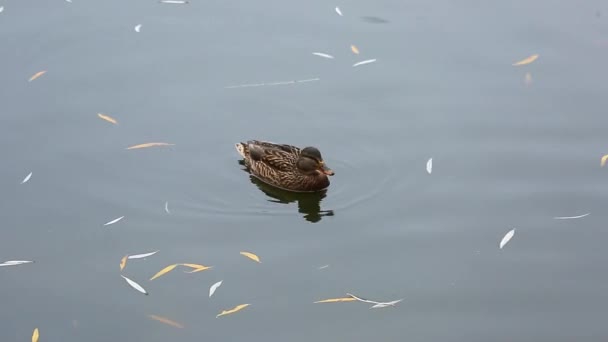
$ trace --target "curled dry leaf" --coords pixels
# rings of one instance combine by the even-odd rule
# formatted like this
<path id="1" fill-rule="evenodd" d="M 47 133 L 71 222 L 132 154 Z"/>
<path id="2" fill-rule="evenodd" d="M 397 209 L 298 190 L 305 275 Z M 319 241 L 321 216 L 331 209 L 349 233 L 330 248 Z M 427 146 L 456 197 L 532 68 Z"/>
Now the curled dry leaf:
<path id="1" fill-rule="evenodd" d="M 526 65 L 531 63 L 535 61 L 539 56 L 538 54 L 535 54 L 528 57 L 513 64 L 511 65 L 516 66 Z"/>
<path id="2" fill-rule="evenodd" d="M 359 50 L 355 45 L 351 45 L 351 51 L 355 54 L 359 54 Z"/>
<path id="3" fill-rule="evenodd" d="M 356 301 L 356 299 L 352 297 L 344 297 L 340 298 L 335 298 L 320 300 L 313 303 L 328 303 L 343 302 L 347 302 Z"/>
<path id="4" fill-rule="evenodd" d="M 216 318 L 226 315 L 234 313 L 239 311 L 245 308 L 251 304 L 241 304 L 239 305 L 238 305 L 232 309 L 227 310 L 223 310 L 221 313 L 216 316 Z"/>
<path id="5" fill-rule="evenodd" d="M 173 146 L 174 144 L 162 142 L 153 142 L 149 143 L 145 143 L 131 146 L 126 149 L 130 150 L 133 149 L 138 149 L 151 147 L 164 146 Z"/>
<path id="6" fill-rule="evenodd" d="M 511 240 L 514 235 L 515 231 L 515 229 L 512 229 L 504 236 L 500 242 L 499 247 L 501 249 Z"/>
<path id="7" fill-rule="evenodd" d="M 245 252 L 241 251 L 240 254 L 249 258 L 259 263 L 261 263 L 260 258 L 256 255 L 252 253 L 248 252 Z"/>
<path id="8" fill-rule="evenodd" d="M 32 335 L 32 342 L 38 342 L 39 338 L 39 329 L 37 328 L 35 328 Z"/>
<path id="9" fill-rule="evenodd" d="M 608 159 L 608 154 L 607 154 L 603 156 L 602 155 L 601 162 L 601 167 L 605 166 L 606 163 Z"/>
<path id="10" fill-rule="evenodd" d="M 161 276 L 162 276 L 171 271 L 176 267 L 179 265 L 177 264 L 173 264 L 164 268 L 153 276 L 153 277 L 150 278 L 150 280 L 153 280 Z"/>
<path id="11" fill-rule="evenodd" d="M 183 325 L 179 323 L 164 317 L 159 316 L 155 315 L 148 315 L 149 318 L 177 328 L 184 328 L 184 326 Z"/>
<path id="12" fill-rule="evenodd" d="M 121 276 L 130 286 L 138 291 L 143 294 L 148 295 L 148 292 L 140 285 L 136 282 L 122 275 Z"/>
<path id="13" fill-rule="evenodd" d="M 121 271 L 124 270 L 125 267 L 127 262 L 128 256 L 129 255 L 126 255 L 121 259 L 120 264 L 120 269 Z"/>
<path id="14" fill-rule="evenodd" d="M 29 82 L 31 82 L 35 80 L 45 74 L 48 71 L 40 71 L 36 73 L 29 79 Z"/>
<path id="15" fill-rule="evenodd" d="M 97 113 L 98 117 L 113 124 L 117 124 L 117 121 L 113 118 L 107 115 L 101 113 Z"/>

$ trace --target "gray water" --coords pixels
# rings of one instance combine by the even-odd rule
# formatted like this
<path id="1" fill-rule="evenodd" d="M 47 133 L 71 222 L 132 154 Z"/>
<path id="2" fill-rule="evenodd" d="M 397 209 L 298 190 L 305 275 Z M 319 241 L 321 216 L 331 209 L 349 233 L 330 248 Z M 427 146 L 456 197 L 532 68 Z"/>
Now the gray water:
<path id="1" fill-rule="evenodd" d="M 186 5 L 167 5 L 153 1 L 2 1 L 0 17 L 0 95 L 1 217 L 0 260 L 34 260 L 33 264 L 0 268 L 0 342 L 29 341 L 34 327 L 40 330 L 40 341 L 522 341 L 598 341 L 606 339 L 606 202 L 608 169 L 600 167 L 600 157 L 607 153 L 607 108 L 608 8 L 602 1 L 337 1 L 193 1 Z M 326 195 L 299 198 L 255 184 L 239 164 L 234 142 L 258 139 L 320 148 L 327 165 L 337 172 Z M 380 301 L 406 298 L 395 307 L 371 310 L 364 302 L 313 304 L 318 300 L 345 296 L 347 292 Z M 214 268 L 189 275 L 181 267 L 151 282 L 148 278 L 173 263 L 197 263 Z M 124 255 L 161 250 L 145 260 L 130 260 L 121 273 L 118 262 Z M 157 140 L 175 145 L 132 150 L 126 147 Z M 149 319 L 148 315 L 162 316 L 183 324 L 183 330 Z M 120 274 L 138 282 L 150 293 L 147 297 L 129 287 Z M 239 312 L 216 319 L 219 312 L 244 303 L 252 305 Z M 534 63 L 516 68 L 512 64 L 534 53 L 540 56 Z M 501 250 L 498 242 L 510 229 L 517 229 L 514 238 Z M 246 250 L 261 256 L 260 265 L 238 254 Z M 97 118 L 97 112 L 115 117 L 117 126 Z M 212 298 L 207 295 L 210 284 L 224 280 Z M 315 81 L 272 85 L 268 83 L 319 78 Z M 554 220 L 555 216 L 571 216 L 591 214 L 574 220 Z M 375 58 L 377 62 L 353 68 L 352 63 Z M 48 72 L 30 83 L 27 79 L 42 69 Z M 427 159 L 433 158 L 433 174 L 425 172 Z M 320 58 L 311 52 L 331 53 L 336 59 Z M 122 215 L 125 219 L 108 227 L 103 224 Z M 361 50 L 358 56 L 349 51 L 351 43 Z M 30 171 L 34 173 L 27 183 L 19 184 Z"/>

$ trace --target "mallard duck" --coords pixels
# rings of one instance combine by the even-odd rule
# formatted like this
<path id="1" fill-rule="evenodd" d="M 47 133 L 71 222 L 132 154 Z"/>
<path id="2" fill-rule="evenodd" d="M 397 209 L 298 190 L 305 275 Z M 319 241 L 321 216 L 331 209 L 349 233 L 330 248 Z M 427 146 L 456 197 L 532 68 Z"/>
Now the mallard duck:
<path id="1" fill-rule="evenodd" d="M 327 188 L 330 184 L 328 176 L 333 176 L 334 172 L 325 165 L 319 149 L 312 147 L 306 147 L 302 149 L 291 145 L 268 142 L 264 141 L 252 140 L 235 144 L 237 151 L 244 159 L 244 163 L 253 176 L 270 185 L 290 191 L 305 192 L 319 191 Z"/>

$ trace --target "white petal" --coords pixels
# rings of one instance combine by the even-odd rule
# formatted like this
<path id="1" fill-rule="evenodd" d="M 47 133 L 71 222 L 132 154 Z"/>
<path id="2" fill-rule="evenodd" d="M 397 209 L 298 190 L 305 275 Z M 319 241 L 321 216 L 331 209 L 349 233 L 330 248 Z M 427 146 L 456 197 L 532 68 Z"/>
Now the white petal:
<path id="1" fill-rule="evenodd" d="M 134 27 L 135 32 L 140 32 L 141 26 L 143 25 L 139 24 Z"/>
<path id="2" fill-rule="evenodd" d="M 343 16 L 343 15 L 339 7 L 335 7 L 335 10 L 338 15 Z"/>
<path id="3" fill-rule="evenodd" d="M 124 216 L 120 216 L 122 217 L 119 217 L 115 219 L 104 224 L 104 226 L 106 226 L 114 224 L 118 222 L 124 218 Z"/>
<path id="4" fill-rule="evenodd" d="M 500 242 L 499 247 L 501 249 L 509 242 L 514 235 L 515 231 L 515 229 L 512 229 L 504 236 Z"/>
<path id="5" fill-rule="evenodd" d="M 31 172 L 22 180 L 21 184 L 23 184 L 29 181 L 32 176 L 33 172 Z"/>
<path id="6" fill-rule="evenodd" d="M 556 219 L 562 219 L 560 220 L 569 219 L 576 219 L 584 217 L 590 215 L 590 213 L 586 213 L 586 214 L 575 216 L 556 217 L 553 218 Z"/>
<path id="7" fill-rule="evenodd" d="M 426 170 L 428 173 L 429 174 L 433 173 L 432 172 L 433 162 L 431 157 L 427 162 L 426 166 Z"/>
<path id="8" fill-rule="evenodd" d="M 311 54 L 326 58 L 330 59 L 334 59 L 335 58 L 331 55 L 319 52 L 314 52 Z"/>
<path id="9" fill-rule="evenodd" d="M 368 59 L 370 60 L 366 60 L 358 62 L 354 64 L 353 63 L 353 67 L 356 67 L 362 65 L 368 64 L 376 62 L 376 59 Z"/>
<path id="10" fill-rule="evenodd" d="M 168 206 L 168 202 L 165 202 L 165 210 L 169 215 L 170 213 Z"/>
<path id="11" fill-rule="evenodd" d="M 224 280 L 217 282 L 210 287 L 209 292 L 209 297 L 211 297 L 217 289 L 218 288 L 220 287 L 223 281 Z"/>
<path id="12" fill-rule="evenodd" d="M 153 255 L 157 253 L 158 251 L 158 250 L 156 251 L 147 253 L 132 255 L 128 256 L 128 259 L 139 259 L 148 257 Z"/>
<path id="13" fill-rule="evenodd" d="M 148 295 L 147 291 L 140 285 L 132 280 L 122 275 L 121 274 L 122 279 L 123 277 L 129 285 L 138 291 L 146 295 Z"/>

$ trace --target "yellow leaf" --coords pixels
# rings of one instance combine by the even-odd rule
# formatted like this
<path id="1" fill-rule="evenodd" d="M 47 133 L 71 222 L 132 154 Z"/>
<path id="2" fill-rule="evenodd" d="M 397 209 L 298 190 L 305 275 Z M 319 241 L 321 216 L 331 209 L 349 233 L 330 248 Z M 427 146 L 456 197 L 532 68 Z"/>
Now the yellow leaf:
<path id="1" fill-rule="evenodd" d="M 98 117 L 104 120 L 114 124 L 117 124 L 117 121 L 113 118 L 104 114 L 100 113 L 97 113 Z"/>
<path id="2" fill-rule="evenodd" d="M 153 315 L 148 315 L 149 318 L 153 319 L 168 325 L 178 328 L 183 328 L 185 327 L 181 324 L 164 317 Z"/>
<path id="3" fill-rule="evenodd" d="M 605 166 L 606 163 L 608 159 L 608 154 L 606 155 L 604 155 L 601 159 L 601 165 L 602 167 Z"/>
<path id="4" fill-rule="evenodd" d="M 150 280 L 153 280 L 173 270 L 179 264 L 172 264 L 174 265 L 170 265 L 164 268 L 153 276 Z"/>
<path id="5" fill-rule="evenodd" d="M 256 255 L 252 253 L 248 252 L 245 252 L 241 251 L 240 254 L 245 256 L 259 263 L 261 263 L 260 258 Z"/>
<path id="6" fill-rule="evenodd" d="M 39 72 L 38 72 L 32 76 L 29 80 L 29 82 L 31 82 L 43 75 L 48 71 L 41 71 Z"/>
<path id="7" fill-rule="evenodd" d="M 351 45 L 351 51 L 355 54 L 359 54 L 359 50 L 358 49 L 355 45 Z"/>
<path id="8" fill-rule="evenodd" d="M 127 148 L 128 150 L 132 149 L 136 149 L 152 147 L 159 146 L 173 146 L 174 144 L 167 143 L 163 142 L 150 142 L 152 143 L 147 143 L 136 145 L 131 146 Z"/>
<path id="9" fill-rule="evenodd" d="M 186 273 L 193 273 L 203 271 L 211 268 L 212 267 L 196 264 L 180 264 L 183 266 L 189 267 L 195 269 Z"/>
<path id="10" fill-rule="evenodd" d="M 127 255 L 123 257 L 120 262 L 120 268 L 121 272 L 125 267 L 127 262 L 128 255 Z"/>
<path id="11" fill-rule="evenodd" d="M 342 298 L 335 298 L 322 300 L 314 302 L 315 303 L 328 303 L 343 302 L 347 302 L 354 301 L 357 299 L 350 297 L 344 297 Z"/>
<path id="12" fill-rule="evenodd" d="M 513 64 L 513 66 L 517 66 L 529 64 L 535 61 L 539 56 L 538 54 L 534 54 L 520 61 Z"/>
<path id="13" fill-rule="evenodd" d="M 215 317 L 217 318 L 221 316 L 222 316 L 234 313 L 239 311 L 250 305 L 251 304 L 239 304 L 241 305 L 237 305 L 235 308 L 227 310 L 224 310 L 219 314 Z"/>
<path id="14" fill-rule="evenodd" d="M 38 328 L 35 328 L 33 332 L 32 338 L 32 342 L 38 342 L 39 336 L 39 332 Z"/>

